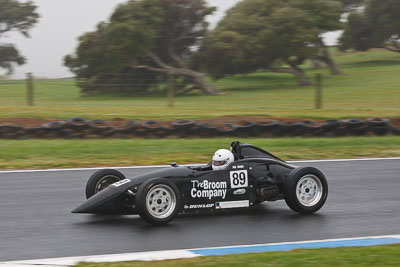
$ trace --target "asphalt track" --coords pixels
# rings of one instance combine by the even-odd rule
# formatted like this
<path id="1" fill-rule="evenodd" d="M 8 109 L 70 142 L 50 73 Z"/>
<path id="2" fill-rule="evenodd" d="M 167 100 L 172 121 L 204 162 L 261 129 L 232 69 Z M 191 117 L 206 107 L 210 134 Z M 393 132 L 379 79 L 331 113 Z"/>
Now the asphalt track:
<path id="1" fill-rule="evenodd" d="M 327 203 L 319 213 L 309 216 L 303 216 L 293 213 L 283 201 L 263 204 L 250 210 L 241 212 L 207 215 L 180 215 L 169 225 L 162 227 L 155 227 L 148 225 L 137 216 L 103 216 L 75 214 L 69 212 L 84 201 L 84 189 L 87 178 L 94 170 L 82 170 L 51 172 L 0 173 L 0 261 L 121 253 L 174 249 L 281 242 L 380 235 L 400 234 L 400 159 L 386 160 L 300 163 L 296 165 L 319 167 L 326 175 L 329 182 L 330 190 Z M 128 177 L 151 170 L 147 169 L 122 169 Z"/>

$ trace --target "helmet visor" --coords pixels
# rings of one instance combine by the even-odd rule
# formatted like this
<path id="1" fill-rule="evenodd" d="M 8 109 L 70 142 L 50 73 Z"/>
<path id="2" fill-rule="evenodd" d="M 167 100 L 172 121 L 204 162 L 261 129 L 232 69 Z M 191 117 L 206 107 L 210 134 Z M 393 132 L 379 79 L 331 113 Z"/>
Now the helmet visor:
<path id="1" fill-rule="evenodd" d="M 226 164 L 228 162 L 226 161 L 216 161 L 214 160 L 212 164 L 215 166 L 222 166 Z"/>

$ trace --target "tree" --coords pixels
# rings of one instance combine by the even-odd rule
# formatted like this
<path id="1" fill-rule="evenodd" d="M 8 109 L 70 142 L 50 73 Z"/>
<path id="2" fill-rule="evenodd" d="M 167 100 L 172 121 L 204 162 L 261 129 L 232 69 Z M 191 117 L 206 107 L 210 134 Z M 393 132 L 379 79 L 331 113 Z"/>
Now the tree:
<path id="1" fill-rule="evenodd" d="M 368 22 L 365 17 L 365 15 L 358 12 L 353 12 L 349 14 L 347 20 L 347 24 L 346 29 L 340 39 L 340 49 L 345 50 L 353 48 L 359 51 L 365 51 L 371 48 L 371 44 L 372 30 Z"/>
<path id="2" fill-rule="evenodd" d="M 366 2 L 365 9 L 352 12 L 349 16 L 348 21 L 349 22 L 341 39 L 341 47 L 343 50 L 351 48 L 358 50 L 367 50 L 374 47 L 383 47 L 389 51 L 400 52 L 400 2 L 397 0 L 370 0 Z"/>
<path id="3" fill-rule="evenodd" d="M 320 36 L 319 47 L 320 47 L 319 52 L 316 56 L 311 59 L 313 65 L 319 68 L 325 63 L 328 67 L 332 75 L 339 75 L 344 74 L 331 56 L 327 47 L 324 43 L 322 38 Z M 359 9 L 364 4 L 365 0 L 334 0 L 333 2 L 329 3 L 325 1 L 326 4 L 334 5 L 333 9 L 322 9 L 322 12 L 330 10 L 333 16 L 337 16 L 339 7 L 337 2 L 341 3 L 343 8 L 342 11 L 342 15 L 345 15 L 352 11 Z M 343 24 L 338 20 L 332 20 L 329 22 L 330 26 L 330 30 L 325 31 L 331 31 L 338 30 L 343 28 Z M 322 7 L 318 3 L 315 7 Z M 319 12 L 313 13 L 318 16 Z"/>
<path id="4" fill-rule="evenodd" d="M 29 37 L 29 31 L 36 23 L 39 17 L 39 16 L 35 11 L 37 7 L 30 1 L 24 3 L 20 3 L 16 0 L 0 0 L 0 38 L 2 37 L 7 33 L 12 31 L 16 31 L 22 34 L 26 37 Z M 0 44 L 0 68 L 6 69 L 7 73 L 10 75 L 13 71 L 14 64 L 21 65 L 25 63 L 25 58 L 21 56 L 16 48 L 11 44 Z"/>
<path id="5" fill-rule="evenodd" d="M 332 31 L 339 30 L 343 28 L 343 24 L 340 22 L 340 18 L 343 11 L 343 5 L 339 1 L 327 0 L 298 0 L 300 1 L 293 0 L 294 6 L 300 9 L 305 10 L 312 20 L 315 27 L 319 29 L 319 36 L 318 40 L 315 44 L 318 48 L 318 52 L 313 58 L 326 64 L 328 67 L 332 75 L 339 75 L 343 74 L 339 67 L 336 63 L 332 58 L 327 47 L 324 42 L 321 35 L 324 33 Z M 356 0 L 349 1 L 348 0 L 344 3 L 348 5 L 356 3 Z"/>
<path id="6" fill-rule="evenodd" d="M 177 85 L 178 93 L 184 93 L 197 88 L 210 95 L 219 94 L 218 90 L 208 83 L 203 74 L 190 68 L 190 63 L 194 47 L 199 46 L 208 26 L 205 17 L 213 12 L 214 8 L 208 8 L 203 0 L 146 0 L 138 1 L 132 0 L 124 4 L 119 5 L 111 17 L 109 22 L 103 22 L 99 24 L 96 31 L 87 33 L 80 38 L 80 43 L 74 55 L 66 56 L 65 63 L 77 76 L 82 81 L 80 85 L 85 93 L 91 93 L 98 91 L 106 91 L 102 88 L 113 88 L 116 83 L 132 94 L 139 89 L 141 93 L 159 89 L 160 85 L 164 83 L 167 75 L 171 75 Z"/>
<path id="7" fill-rule="evenodd" d="M 395 52 L 400 52 L 400 44 L 399 40 L 400 36 L 400 2 L 397 0 L 370 0 L 367 4 L 365 11 L 366 17 L 372 30 L 372 34 L 371 41 L 373 47 L 382 46 L 388 50 Z"/>
<path id="8" fill-rule="evenodd" d="M 340 0 L 340 1 L 342 4 L 344 9 L 343 12 L 349 12 L 360 7 L 361 6 L 365 4 L 363 3 L 367 0 Z"/>
<path id="9" fill-rule="evenodd" d="M 340 2 L 328 0 L 246 0 L 239 3 L 227 12 L 225 17 L 207 37 L 198 57 L 204 61 L 205 68 L 217 78 L 221 77 L 225 73 L 229 74 L 253 72 L 259 69 L 268 69 L 272 71 L 295 74 L 301 85 L 310 84 L 304 72 L 299 66 L 307 59 L 317 55 L 321 46 L 320 35 L 324 32 L 341 27 L 339 20 L 342 9 Z M 282 67 L 282 63 L 286 65 Z"/>

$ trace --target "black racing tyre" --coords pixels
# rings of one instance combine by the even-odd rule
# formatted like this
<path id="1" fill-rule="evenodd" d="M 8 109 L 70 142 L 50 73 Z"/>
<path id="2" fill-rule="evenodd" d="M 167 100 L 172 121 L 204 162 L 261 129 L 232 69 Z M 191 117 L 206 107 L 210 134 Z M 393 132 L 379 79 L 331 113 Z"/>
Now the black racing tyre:
<path id="1" fill-rule="evenodd" d="M 23 128 L 21 126 L 7 125 L 2 125 L 1 128 L 2 131 L 5 132 L 12 133 L 17 132 Z"/>
<path id="2" fill-rule="evenodd" d="M 366 121 L 368 125 L 368 130 L 374 134 L 379 135 L 385 135 L 390 131 L 391 125 L 390 120 L 383 118 L 370 118 L 366 120 Z"/>
<path id="3" fill-rule="evenodd" d="M 343 123 L 339 120 L 328 120 L 324 122 L 321 125 L 322 128 L 326 131 L 333 131 L 341 127 L 341 123 Z"/>
<path id="4" fill-rule="evenodd" d="M 239 136 L 247 137 L 251 137 L 255 136 L 256 133 L 258 133 L 257 128 L 257 123 L 252 121 L 249 121 L 245 123 L 240 125 L 237 125 L 237 132 Z"/>
<path id="5" fill-rule="evenodd" d="M 161 137 L 163 133 L 164 128 L 160 122 L 155 120 L 147 120 L 142 123 L 142 127 L 145 132 L 144 135 L 145 138 L 150 138 Z"/>
<path id="6" fill-rule="evenodd" d="M 51 121 L 53 122 L 49 122 L 42 125 L 43 128 L 53 131 L 57 131 L 63 129 L 66 124 L 66 122 L 64 121 Z"/>
<path id="7" fill-rule="evenodd" d="M 63 129 L 58 132 L 64 137 L 67 137 L 73 134 L 74 132 L 73 130 L 69 129 Z"/>
<path id="8" fill-rule="evenodd" d="M 312 167 L 301 167 L 296 169 L 295 169 L 289 174 L 286 182 L 283 188 L 285 200 L 288 206 L 294 211 L 303 214 L 311 214 L 321 209 L 325 202 L 328 194 L 328 183 L 323 173 L 317 169 Z"/>
<path id="9" fill-rule="evenodd" d="M 302 125 L 302 123 L 282 123 L 280 124 L 280 128 L 279 135 L 282 136 L 296 136 L 298 131 L 301 129 Z"/>
<path id="10" fill-rule="evenodd" d="M 221 128 L 217 128 L 217 130 L 216 130 L 219 136 L 234 136 L 238 131 L 238 126 L 236 124 L 230 123 L 225 123 Z"/>
<path id="11" fill-rule="evenodd" d="M 135 133 L 136 129 L 138 128 L 139 124 L 138 122 L 133 120 L 134 121 L 130 121 L 123 127 L 116 130 L 119 132 L 125 134 L 131 134 Z"/>
<path id="12" fill-rule="evenodd" d="M 364 122 L 362 120 L 353 118 L 351 119 L 347 119 L 343 120 L 343 124 L 344 123 L 346 128 L 350 129 L 359 128 L 363 126 L 364 126 Z"/>
<path id="13" fill-rule="evenodd" d="M 89 127 L 88 121 L 87 120 L 83 118 L 76 117 L 67 120 L 65 126 L 74 130 L 81 130 L 85 129 Z"/>
<path id="14" fill-rule="evenodd" d="M 321 125 L 320 125 L 314 121 L 309 120 L 305 120 L 304 122 L 303 120 L 301 127 L 299 128 L 298 135 L 307 136 L 311 135 L 312 136 L 321 136 L 323 135 L 323 131 Z"/>
<path id="15" fill-rule="evenodd" d="M 345 130 L 343 122 L 340 120 L 327 120 L 321 124 L 321 131 L 324 135 L 332 137 L 337 136 L 341 136 L 345 134 Z"/>
<path id="16" fill-rule="evenodd" d="M 279 124 L 279 121 L 270 119 L 266 119 L 258 123 L 257 127 L 258 129 L 258 134 L 262 136 L 273 136 L 275 131 Z"/>
<path id="17" fill-rule="evenodd" d="M 377 128 L 386 127 L 390 127 L 391 123 L 389 119 L 383 118 L 368 118 L 366 121 L 369 127 L 379 127 Z"/>
<path id="18" fill-rule="evenodd" d="M 390 132 L 394 135 L 400 135 L 400 129 L 399 129 L 392 127 L 391 128 Z"/>
<path id="19" fill-rule="evenodd" d="M 159 130 L 162 126 L 161 123 L 155 120 L 148 120 L 143 122 L 142 127 L 148 130 L 155 131 Z"/>
<path id="20" fill-rule="evenodd" d="M 196 124 L 196 122 L 192 120 L 180 120 L 172 122 L 172 125 L 175 127 L 173 128 L 187 130 L 195 126 Z"/>
<path id="21" fill-rule="evenodd" d="M 110 129 L 100 134 L 104 137 L 111 137 L 115 134 L 117 133 L 116 129 L 112 127 Z"/>
<path id="22" fill-rule="evenodd" d="M 218 130 L 216 127 L 212 126 L 208 123 L 204 122 L 201 122 L 197 123 L 197 125 L 198 128 L 196 133 L 203 137 L 213 137 L 218 134 Z"/>
<path id="23" fill-rule="evenodd" d="M 390 128 L 388 127 L 374 127 L 370 129 L 370 130 L 373 134 L 382 136 L 388 134 L 390 130 Z"/>
<path id="24" fill-rule="evenodd" d="M 25 133 L 29 135 L 33 135 L 45 132 L 45 130 L 41 127 L 26 127 L 28 128 L 24 128 Z"/>
<path id="25" fill-rule="evenodd" d="M 87 182 L 86 187 L 86 198 L 88 199 L 94 195 L 112 184 L 121 180 L 123 180 L 127 178 L 120 172 L 116 170 L 112 169 L 103 169 L 97 171 L 93 174 L 92 174 Z"/>
<path id="26" fill-rule="evenodd" d="M 359 136 L 368 134 L 367 133 L 367 127 L 363 126 L 359 127 L 353 128 L 352 129 L 348 129 L 348 132 L 349 134 Z"/>
<path id="27" fill-rule="evenodd" d="M 136 207 L 141 218 L 147 222 L 154 225 L 161 225 L 166 224 L 172 220 L 177 214 L 181 204 L 180 192 L 174 183 L 167 179 L 163 178 L 155 178 L 145 182 L 140 186 L 136 195 Z"/>
<path id="28" fill-rule="evenodd" d="M 97 134 L 101 134 L 100 135 L 112 129 L 113 129 L 113 127 L 107 124 L 107 122 L 103 120 L 93 120 L 88 123 L 90 124 L 88 124 L 93 133 Z"/>
<path id="29" fill-rule="evenodd" d="M 190 137 L 192 131 L 196 125 L 196 122 L 192 120 L 180 120 L 172 122 L 173 129 L 170 129 L 169 134 L 176 135 L 177 135 L 180 137 Z"/>

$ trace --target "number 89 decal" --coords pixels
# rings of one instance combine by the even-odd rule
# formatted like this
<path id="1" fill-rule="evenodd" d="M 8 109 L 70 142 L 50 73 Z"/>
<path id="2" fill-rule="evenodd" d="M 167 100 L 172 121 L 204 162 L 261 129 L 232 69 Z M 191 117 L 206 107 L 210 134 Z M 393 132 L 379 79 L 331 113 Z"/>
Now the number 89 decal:
<path id="1" fill-rule="evenodd" d="M 237 171 L 231 171 L 230 174 L 230 180 L 231 188 L 236 188 L 247 187 L 248 185 L 248 177 L 247 170 L 241 170 Z"/>

